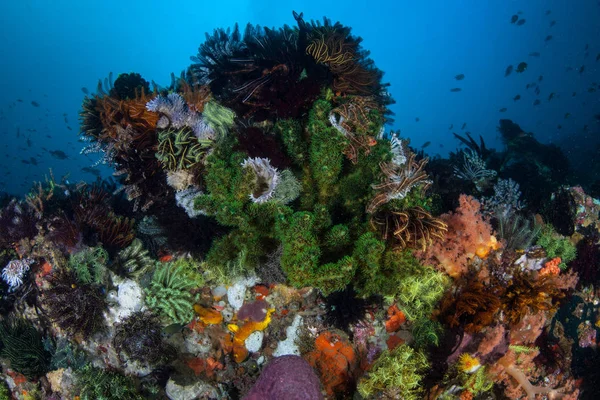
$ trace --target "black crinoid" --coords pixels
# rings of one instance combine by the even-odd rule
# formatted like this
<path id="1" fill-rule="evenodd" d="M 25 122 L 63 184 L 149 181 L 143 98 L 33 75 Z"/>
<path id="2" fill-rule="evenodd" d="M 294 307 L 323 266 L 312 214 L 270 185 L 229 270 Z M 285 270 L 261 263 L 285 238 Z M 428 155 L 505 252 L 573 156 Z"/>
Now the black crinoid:
<path id="1" fill-rule="evenodd" d="M 169 361 L 175 353 L 175 349 L 163 340 L 161 323 L 157 316 L 149 312 L 135 312 L 117 326 L 113 342 L 115 348 L 121 357 L 125 356 L 129 359 L 153 366 L 165 363 Z"/>
<path id="2" fill-rule="evenodd" d="M 351 327 L 363 321 L 371 304 L 377 302 L 377 298 L 371 298 L 365 299 L 357 296 L 357 292 L 350 285 L 343 290 L 331 293 L 326 299 L 326 315 L 325 319 L 327 323 L 345 332 L 351 337 L 354 336 Z"/>
<path id="3" fill-rule="evenodd" d="M 50 319 L 71 336 L 80 334 L 86 339 L 104 328 L 104 318 L 103 313 L 107 308 L 107 302 L 104 294 L 104 290 L 101 286 L 94 284 L 81 284 L 72 272 L 60 271 L 50 278 L 51 288 L 43 292 L 43 304 Z"/>
<path id="4" fill-rule="evenodd" d="M 305 22 L 302 14 L 293 12 L 298 27 L 284 26 L 278 30 L 247 24 L 243 35 L 236 23 L 233 30 L 216 29 L 200 47 L 197 56 L 191 58 L 194 63 L 187 71 L 186 77 L 190 85 L 209 85 L 212 93 L 219 102 L 232 109 L 241 117 L 250 118 L 257 122 L 272 118 L 292 118 L 301 115 L 326 86 L 341 94 L 383 96 L 385 86 L 381 82 L 382 72 L 374 67 L 373 61 L 368 58 L 368 52 L 360 47 L 361 38 L 351 35 L 349 28 L 325 18 L 323 23 Z M 387 104 L 392 102 L 388 95 Z"/>
<path id="5" fill-rule="evenodd" d="M 10 248 L 20 240 L 26 238 L 33 238 L 37 233 L 36 223 L 38 222 L 35 213 L 27 203 L 23 202 L 19 202 L 13 199 L 2 209 L 0 209 L 0 248 Z"/>

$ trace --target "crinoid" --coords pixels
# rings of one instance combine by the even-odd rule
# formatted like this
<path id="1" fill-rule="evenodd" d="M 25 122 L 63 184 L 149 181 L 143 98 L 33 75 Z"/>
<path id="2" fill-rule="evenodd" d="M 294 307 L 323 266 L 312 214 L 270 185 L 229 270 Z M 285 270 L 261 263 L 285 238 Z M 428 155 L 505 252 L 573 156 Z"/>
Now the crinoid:
<path id="1" fill-rule="evenodd" d="M 418 206 L 399 211 L 385 211 L 379 212 L 373 215 L 370 220 L 371 226 L 375 229 L 380 231 L 384 240 L 393 237 L 401 248 L 409 247 L 424 250 L 433 243 L 435 239 L 443 240 L 448 225 L 439 219 L 434 217 L 424 209 Z"/>
<path id="2" fill-rule="evenodd" d="M 440 319 L 445 322 L 451 327 L 463 327 L 465 331 L 472 333 L 478 332 L 485 327 L 491 325 L 495 317 L 501 308 L 502 304 L 498 291 L 498 286 L 493 291 L 491 287 L 485 285 L 481 282 L 474 279 L 470 279 L 464 282 L 454 291 L 447 292 L 441 302 L 440 309 Z"/>
<path id="3" fill-rule="evenodd" d="M 71 335 L 81 334 L 84 338 L 88 338 L 93 334 L 104 328 L 104 318 L 103 313 L 107 307 L 107 303 L 100 286 L 92 284 L 81 284 L 76 278 L 74 273 L 63 271 L 55 274 L 50 280 L 51 288 L 43 292 L 45 306 L 49 317 L 55 322 L 65 331 Z"/>
<path id="4" fill-rule="evenodd" d="M 394 199 L 404 199 L 413 188 L 418 187 L 425 191 L 432 183 L 424 169 L 428 161 L 427 157 L 417 161 L 415 153 L 409 152 L 405 160 L 401 165 L 395 162 L 384 162 L 380 163 L 380 168 L 384 175 L 383 183 L 371 185 L 377 193 L 367 206 L 367 213 L 374 213 L 379 207 Z"/>
<path id="5" fill-rule="evenodd" d="M 565 293 L 559 289 L 553 276 L 549 274 L 539 277 L 536 279 L 530 274 L 524 272 L 516 271 L 508 284 L 504 296 L 502 297 L 503 307 L 507 320 L 512 324 L 518 323 L 528 313 L 533 313 L 551 310 L 556 310 L 558 305 L 552 300 L 564 297 Z"/>

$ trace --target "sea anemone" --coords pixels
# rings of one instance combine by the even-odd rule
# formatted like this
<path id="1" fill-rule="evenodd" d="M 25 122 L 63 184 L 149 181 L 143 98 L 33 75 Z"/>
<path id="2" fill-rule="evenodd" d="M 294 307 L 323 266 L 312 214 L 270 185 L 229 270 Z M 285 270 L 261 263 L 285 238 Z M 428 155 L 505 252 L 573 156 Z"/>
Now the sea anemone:
<path id="1" fill-rule="evenodd" d="M 270 165 L 270 159 L 255 157 L 257 158 L 248 158 L 241 164 L 243 168 L 251 168 L 255 175 L 255 184 L 253 193 L 250 194 L 250 199 L 256 203 L 263 203 L 269 200 L 272 196 L 279 182 L 280 175 L 277 169 Z"/>

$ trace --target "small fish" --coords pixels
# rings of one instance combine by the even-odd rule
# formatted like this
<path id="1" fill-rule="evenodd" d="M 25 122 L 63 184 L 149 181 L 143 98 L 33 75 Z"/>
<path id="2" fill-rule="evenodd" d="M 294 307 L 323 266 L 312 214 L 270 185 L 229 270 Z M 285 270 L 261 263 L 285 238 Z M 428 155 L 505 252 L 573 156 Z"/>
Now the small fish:
<path id="1" fill-rule="evenodd" d="M 56 150 L 48 152 L 54 157 L 60 160 L 68 159 L 69 158 L 67 155 L 67 154 L 60 150 Z"/>
<path id="2" fill-rule="evenodd" d="M 97 168 L 91 167 L 83 167 L 81 170 L 84 172 L 91 174 L 98 177 L 102 174 L 100 172 Z"/>
<path id="3" fill-rule="evenodd" d="M 40 107 L 40 104 L 39 103 L 35 101 L 31 101 L 31 105 L 35 107 Z"/>
<path id="4" fill-rule="evenodd" d="M 542 82 L 543 80 L 543 75 L 540 75 L 538 78 L 538 82 Z"/>
<path id="5" fill-rule="evenodd" d="M 32 157 L 30 157 L 30 163 L 33 165 L 38 165 L 38 163 L 36 159 Z"/>
<path id="6" fill-rule="evenodd" d="M 71 131 L 72 131 L 72 128 L 69 126 L 67 126 L 67 129 Z"/>
<path id="7" fill-rule="evenodd" d="M 89 94 L 89 90 L 85 87 L 82 87 L 81 90 L 84 94 L 88 95 Z"/>
<path id="8" fill-rule="evenodd" d="M 18 102 L 22 103 L 24 101 L 21 99 L 17 99 L 17 103 Z"/>
<path id="9" fill-rule="evenodd" d="M 553 36 L 552 35 L 548 35 L 545 39 L 544 41 L 547 42 L 553 39 Z"/>
<path id="10" fill-rule="evenodd" d="M 507 77 L 511 74 L 513 70 L 513 66 L 511 65 L 510 65 L 506 68 L 504 76 Z"/>
<path id="11" fill-rule="evenodd" d="M 539 99 L 536 99 L 533 103 L 534 106 L 540 105 L 541 103 Z"/>
<path id="12" fill-rule="evenodd" d="M 178 323 L 173 323 L 163 328 L 163 333 L 170 335 L 175 334 L 181 332 L 184 328 L 186 326 Z"/>
<path id="13" fill-rule="evenodd" d="M 589 48 L 589 44 L 586 44 L 584 49 L 586 52 Z"/>
<path id="14" fill-rule="evenodd" d="M 557 125 L 557 129 L 560 129 L 558 130 L 562 129 L 562 125 L 558 124 L 560 125 Z"/>
<path id="15" fill-rule="evenodd" d="M 452 88 L 451 87 L 450 92 L 459 92 L 463 89 L 459 88 Z"/>
<path id="16" fill-rule="evenodd" d="M 600 61 L 600 53 L 598 53 L 595 60 L 598 61 Z"/>
<path id="17" fill-rule="evenodd" d="M 431 143 L 431 141 L 426 141 L 421 147 L 421 149 L 424 149 L 428 147 Z"/>
<path id="18" fill-rule="evenodd" d="M 554 98 L 555 93 L 553 91 L 548 97 L 548 101 L 552 100 L 553 96 Z"/>
<path id="19" fill-rule="evenodd" d="M 515 102 L 521 99 L 521 97 L 518 93 L 513 99 Z"/>
<path id="20" fill-rule="evenodd" d="M 527 67 L 528 66 L 526 62 L 520 62 L 515 70 L 518 73 L 522 73 L 526 71 Z"/>
<path id="21" fill-rule="evenodd" d="M 585 67 L 583 64 L 578 70 L 579 74 L 581 74 L 585 71 Z"/>
<path id="22" fill-rule="evenodd" d="M 546 10 L 545 14 L 546 16 L 551 14 L 552 11 L 550 10 Z"/>
<path id="23" fill-rule="evenodd" d="M 464 79 L 465 77 L 465 75 L 463 74 L 459 74 L 455 76 L 455 79 L 459 81 Z"/>
<path id="24" fill-rule="evenodd" d="M 47 138 L 52 138 L 52 136 L 50 135 L 46 135 Z"/>
<path id="25" fill-rule="evenodd" d="M 516 24 L 517 26 L 521 26 L 525 24 L 526 20 L 527 19 L 522 19 L 518 20 Z"/>
<path id="26" fill-rule="evenodd" d="M 588 88 L 587 92 L 590 93 L 595 93 L 597 91 L 595 87 L 591 86 L 593 87 Z"/>
<path id="27" fill-rule="evenodd" d="M 451 124 L 448 129 L 450 130 L 453 129 L 453 124 Z"/>
<path id="28" fill-rule="evenodd" d="M 565 112 L 564 118 L 567 119 L 571 116 L 571 113 L 567 112 L 566 114 Z"/>
<path id="29" fill-rule="evenodd" d="M 32 147 L 33 143 L 30 138 L 27 138 L 26 141 L 28 147 Z"/>
<path id="30" fill-rule="evenodd" d="M 575 97 L 577 93 L 575 92 L 573 92 L 572 95 L 572 97 Z"/>
<path id="31" fill-rule="evenodd" d="M 530 51 L 529 56 L 534 57 L 540 57 L 540 53 L 538 52 L 531 52 Z"/>
<path id="32" fill-rule="evenodd" d="M 419 116 L 418 118 L 417 116 L 415 119 L 416 122 L 419 122 L 420 120 Z"/>
<path id="33" fill-rule="evenodd" d="M 537 87 L 536 87 L 534 91 L 536 95 L 539 95 L 540 94 L 540 90 L 539 86 Z"/>
<path id="34" fill-rule="evenodd" d="M 512 16 L 511 19 L 511 23 L 513 24 L 517 22 L 519 18 L 518 15 L 516 15 L 516 14 Z"/>
<path id="35" fill-rule="evenodd" d="M 533 84 L 529 83 L 526 85 L 526 89 L 530 89 L 528 88 L 532 87 L 532 85 Z"/>
<path id="36" fill-rule="evenodd" d="M 30 162 L 27 160 L 22 160 L 20 161 L 24 164 L 28 164 L 29 166 Z"/>
<path id="37" fill-rule="evenodd" d="M 461 130 L 464 130 L 466 128 L 467 124 L 468 123 L 464 122 L 461 128 Z"/>
<path id="38" fill-rule="evenodd" d="M 500 109 L 499 112 L 505 112 L 508 110 L 506 109 L 508 108 L 504 107 Z"/>
<path id="39" fill-rule="evenodd" d="M 552 27 L 556 25 L 556 21 L 554 20 L 552 20 L 549 25 L 551 27 Z"/>

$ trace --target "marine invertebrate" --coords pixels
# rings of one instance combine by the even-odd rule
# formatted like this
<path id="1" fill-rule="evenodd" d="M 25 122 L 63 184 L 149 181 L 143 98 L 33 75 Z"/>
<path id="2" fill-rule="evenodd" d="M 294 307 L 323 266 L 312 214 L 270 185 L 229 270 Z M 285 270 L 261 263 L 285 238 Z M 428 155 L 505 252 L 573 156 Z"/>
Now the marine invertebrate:
<path id="1" fill-rule="evenodd" d="M 311 366 L 301 357 L 293 355 L 287 355 L 272 359 L 262 371 L 260 376 L 252 388 L 243 399 L 248 400 L 260 400 L 268 398 L 285 398 L 292 394 L 296 400 L 320 400 L 323 398 L 321 393 L 319 380 Z"/>
<path id="2" fill-rule="evenodd" d="M 16 199 L 13 199 L 0 210 L 0 247 L 5 248 L 9 248 L 13 246 L 23 238 L 33 238 L 37 233 L 36 223 L 37 219 L 34 212 L 27 203 L 17 201 Z"/>
<path id="3" fill-rule="evenodd" d="M 421 381 L 425 372 L 430 367 L 426 357 L 422 352 L 414 350 L 409 346 L 405 344 L 401 344 L 392 351 L 387 350 L 383 352 L 375 362 L 367 375 L 360 380 L 357 388 L 359 393 L 366 398 L 371 398 L 378 395 L 389 396 L 392 398 L 400 398 L 410 400 L 414 400 L 422 398 L 422 386 Z"/>
<path id="4" fill-rule="evenodd" d="M 30 265 L 36 261 L 32 259 L 22 259 L 20 260 L 13 260 L 9 261 L 7 265 L 3 268 L 2 273 L 2 278 L 9 286 L 11 290 L 15 290 L 21 285 L 23 284 L 23 280 L 26 273 L 30 268 Z"/>
<path id="5" fill-rule="evenodd" d="M 422 267 L 419 271 L 402 279 L 399 283 L 397 294 L 398 305 L 408 319 L 414 321 L 430 317 L 434 308 L 442 296 L 449 284 L 448 278 L 443 274 L 428 267 Z"/>
<path id="6" fill-rule="evenodd" d="M 424 169 L 428 161 L 427 157 L 416 162 L 416 155 L 411 152 L 406 157 L 406 161 L 399 165 L 393 162 L 384 163 L 380 163 L 380 168 L 385 177 L 382 184 L 371 185 L 377 193 L 367 207 L 367 213 L 374 213 L 378 208 L 394 199 L 404 199 L 413 188 L 418 187 L 425 191 L 431 183 Z"/>
<path id="7" fill-rule="evenodd" d="M 93 283 L 98 284 L 102 284 L 106 273 L 106 265 L 108 261 L 108 252 L 101 247 L 97 247 L 93 248 L 86 248 L 76 253 L 71 254 L 69 258 L 68 268 L 74 273 L 78 281 L 84 284 L 89 284 Z"/>
<path id="8" fill-rule="evenodd" d="M 577 256 L 577 250 L 574 244 L 567 238 L 565 238 L 556 233 L 554 229 L 551 225 L 547 225 L 542 228 L 536 244 L 544 248 L 549 258 L 553 258 L 560 257 L 561 259 L 560 268 L 564 270 L 569 262 L 573 261 Z"/>
<path id="9" fill-rule="evenodd" d="M 204 211 L 195 207 L 195 198 L 203 193 L 196 187 L 190 187 L 176 193 L 175 197 L 178 206 L 184 209 L 186 213 L 190 218 L 194 218 L 200 215 L 207 215 Z"/>
<path id="10" fill-rule="evenodd" d="M 87 364 L 76 372 L 76 388 L 82 400 L 104 399 L 109 400 L 140 400 L 143 398 L 138 393 L 131 378 L 123 376 L 117 372 L 109 371 Z"/>
<path id="11" fill-rule="evenodd" d="M 459 199 L 459 206 L 454 212 L 441 215 L 440 220 L 447 224 L 444 240 L 435 242 L 424 252 L 418 255 L 422 262 L 430 263 L 455 278 L 467 272 L 469 260 L 476 256 L 483 258 L 487 257 L 491 251 L 498 249 L 500 245 L 492 234 L 492 228 L 488 221 L 484 219 L 480 212 L 480 203 L 471 196 L 461 195 Z"/>
<path id="12" fill-rule="evenodd" d="M 149 83 L 138 73 L 133 72 L 131 73 L 125 73 L 119 74 L 117 78 L 114 82 L 111 91 L 111 95 L 115 95 L 116 97 L 124 100 L 129 99 L 135 99 L 141 93 L 150 93 Z"/>
<path id="13" fill-rule="evenodd" d="M 138 239 L 134 239 L 134 241 L 127 247 L 119 252 L 113 264 L 112 268 L 119 272 L 123 272 L 130 275 L 138 277 L 147 273 L 156 267 L 156 262 L 150 256 L 148 251 L 144 247 L 142 241 Z"/>
<path id="14" fill-rule="evenodd" d="M 149 312 L 138 311 L 132 314 L 116 326 L 113 341 L 116 350 L 120 355 L 124 355 L 130 360 L 134 360 L 149 365 L 155 365 L 163 363 L 174 357 L 175 349 L 164 341 L 162 333 L 162 328 L 159 317 Z"/>
<path id="15" fill-rule="evenodd" d="M 326 297 L 326 321 L 331 325 L 345 332 L 352 337 L 351 327 L 365 318 L 368 305 L 368 300 L 358 297 L 355 291 L 352 287 L 348 287 L 340 291 L 333 292 Z"/>
<path id="16" fill-rule="evenodd" d="M 356 353 L 351 342 L 342 335 L 329 331 L 325 331 L 317 336 L 314 342 L 314 350 L 309 353 L 305 358 L 318 373 L 322 383 L 328 396 L 342 395 L 354 390 L 355 381 L 354 376 L 356 370 L 358 366 L 358 362 Z"/>
<path id="17" fill-rule="evenodd" d="M 472 374 L 479 370 L 481 368 L 481 364 L 479 360 L 468 353 L 464 353 L 460 355 L 458 362 L 458 367 L 460 371 L 465 373 Z"/>
<path id="18" fill-rule="evenodd" d="M 146 296 L 145 301 L 149 308 L 156 311 L 159 315 L 173 322 L 186 324 L 193 319 L 193 304 L 196 297 L 190 292 L 194 287 L 194 282 L 186 278 L 182 266 L 171 262 L 156 267 L 150 286 L 145 289 Z"/>
<path id="19" fill-rule="evenodd" d="M 185 128 L 183 129 L 171 129 L 163 130 L 158 133 L 158 143 L 156 157 L 161 163 L 165 169 L 170 171 L 187 170 L 193 167 L 202 161 L 210 145 L 211 140 L 200 140 L 194 136 L 193 132 Z"/>
<path id="20" fill-rule="evenodd" d="M 104 328 L 104 318 L 103 313 L 107 308 L 107 302 L 100 286 L 92 284 L 81 284 L 72 272 L 58 271 L 50 279 L 51 287 L 43 292 L 44 305 L 51 320 L 55 322 L 65 331 L 71 335 L 81 334 L 84 338 L 88 338 L 93 334 Z"/>
<path id="21" fill-rule="evenodd" d="M 47 372 L 50 364 L 50 355 L 44 348 L 41 335 L 32 324 L 22 319 L 3 319 L 0 323 L 0 342 L 2 345 L 1 356 L 9 360 L 11 369 L 20 373 L 31 379 L 39 377 Z"/>
<path id="22" fill-rule="evenodd" d="M 280 179 L 279 171 L 270 165 L 270 160 L 258 157 L 245 159 L 241 166 L 244 168 L 249 168 L 254 174 L 253 191 L 249 195 L 251 200 L 256 203 L 263 203 L 272 198 Z"/>
<path id="23" fill-rule="evenodd" d="M 274 313 L 275 309 L 271 308 L 267 310 L 264 320 L 256 322 L 251 320 L 246 322 L 240 326 L 233 324 L 228 325 L 229 330 L 234 333 L 233 340 L 233 355 L 234 359 L 237 363 L 241 363 L 247 358 L 249 353 L 245 346 L 246 339 L 255 331 L 261 331 L 267 328 L 271 321 L 271 315 Z"/>
<path id="24" fill-rule="evenodd" d="M 447 224 L 440 219 L 434 217 L 423 208 L 418 206 L 409 208 L 399 211 L 385 211 L 379 212 L 371 216 L 370 222 L 372 227 L 380 231 L 384 240 L 386 240 L 390 237 L 396 240 L 400 248 L 412 247 L 424 251 L 436 241 L 443 241 L 445 233 L 447 232 Z"/>
<path id="25" fill-rule="evenodd" d="M 103 223 L 96 226 L 98 233 L 98 238 L 103 245 L 108 248 L 123 248 L 130 244 L 135 239 L 135 233 L 133 229 L 134 220 L 127 217 L 118 216 L 111 212 L 102 219 Z"/>
<path id="26" fill-rule="evenodd" d="M 440 319 L 445 322 L 451 327 L 463 327 L 466 332 L 475 333 L 492 324 L 496 316 L 500 311 L 503 304 L 500 297 L 502 293 L 497 293 L 501 289 L 497 286 L 486 286 L 481 282 L 474 279 L 469 279 L 456 289 L 447 293 L 442 300 L 440 307 Z"/>
<path id="27" fill-rule="evenodd" d="M 485 162 L 477 152 L 471 149 L 464 149 L 462 152 L 463 158 L 461 166 L 454 166 L 454 173 L 458 178 L 472 182 L 479 191 L 483 190 L 488 183 L 492 178 L 496 177 L 497 173 L 495 170 L 487 169 L 487 166 Z"/>

